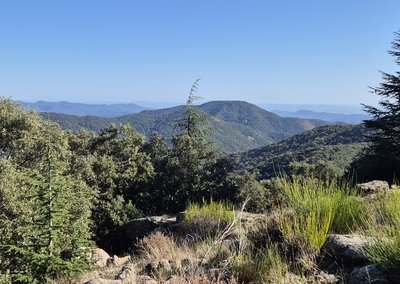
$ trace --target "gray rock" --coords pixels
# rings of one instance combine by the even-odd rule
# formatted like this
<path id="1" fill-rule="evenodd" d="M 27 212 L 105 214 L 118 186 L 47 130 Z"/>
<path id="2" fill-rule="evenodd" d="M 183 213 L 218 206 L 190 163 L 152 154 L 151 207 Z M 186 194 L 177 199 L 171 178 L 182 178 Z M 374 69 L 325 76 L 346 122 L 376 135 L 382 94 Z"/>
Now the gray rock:
<path id="1" fill-rule="evenodd" d="M 99 267 L 103 267 L 106 266 L 107 262 L 107 261 L 110 257 L 109 254 L 102 249 L 98 248 L 95 249 L 89 253 L 88 258 L 89 259 L 87 259 L 89 263 Z"/>
<path id="2" fill-rule="evenodd" d="M 109 258 L 106 263 L 106 266 L 110 268 L 113 267 L 115 267 L 119 265 L 119 261 L 118 256 L 114 255 L 114 256 Z"/>
<path id="3" fill-rule="evenodd" d="M 136 273 L 135 266 L 132 264 L 125 264 L 122 268 L 120 272 L 116 275 L 115 274 L 115 279 L 118 280 L 124 280 L 124 283 L 136 283 Z"/>
<path id="4" fill-rule="evenodd" d="M 172 270 L 170 263 L 167 259 L 161 259 L 159 262 L 159 267 L 158 265 L 159 270 L 163 270 L 165 272 L 171 272 Z"/>
<path id="5" fill-rule="evenodd" d="M 151 262 L 147 264 L 144 269 L 146 274 L 149 275 L 155 275 L 153 274 L 157 273 L 158 269 L 158 263 L 155 262 Z"/>
<path id="6" fill-rule="evenodd" d="M 371 283 L 376 284 L 387 284 L 392 283 L 389 279 L 387 274 L 386 274 L 375 264 L 371 264 L 366 266 L 358 268 L 355 268 L 351 274 L 349 280 L 349 284 L 367 284 Z"/>
<path id="7" fill-rule="evenodd" d="M 361 192 L 362 194 L 366 195 L 371 194 L 382 193 L 386 193 L 388 192 L 390 188 L 388 183 L 385 181 L 378 180 L 374 180 L 366 183 L 358 184 L 357 183 L 357 187 Z"/>
<path id="8" fill-rule="evenodd" d="M 334 257 L 338 263 L 342 266 L 349 267 L 361 266 L 370 263 L 368 259 L 362 254 L 361 250 L 363 245 L 365 245 L 368 240 L 366 237 L 359 235 L 343 235 L 329 234 L 324 245 L 324 249 L 327 254 Z"/>
<path id="9" fill-rule="evenodd" d="M 177 222 L 175 217 L 172 218 L 163 216 L 153 216 L 151 217 L 147 217 L 143 218 L 135 219 L 129 222 L 125 226 L 125 231 L 127 236 L 129 240 L 135 241 L 155 231 L 166 229 Z"/>

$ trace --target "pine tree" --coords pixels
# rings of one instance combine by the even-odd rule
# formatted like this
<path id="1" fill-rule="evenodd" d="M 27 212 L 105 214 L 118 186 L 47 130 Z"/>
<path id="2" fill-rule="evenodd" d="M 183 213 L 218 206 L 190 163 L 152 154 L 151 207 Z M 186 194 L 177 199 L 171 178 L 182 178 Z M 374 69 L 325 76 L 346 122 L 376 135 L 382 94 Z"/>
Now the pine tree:
<path id="1" fill-rule="evenodd" d="M 379 102 L 380 108 L 364 105 L 365 110 L 372 115 L 372 119 L 364 121 L 366 126 L 375 130 L 373 134 L 368 137 L 372 144 L 364 158 L 358 164 L 358 175 L 365 179 L 370 179 L 375 178 L 387 180 L 391 182 L 394 177 L 399 177 L 400 173 L 400 72 L 398 71 L 394 74 L 389 74 L 382 71 L 383 81 L 378 88 L 372 88 L 372 92 L 381 97 Z M 396 37 L 392 45 L 392 50 L 388 53 L 395 57 L 396 62 L 400 67 L 400 33 L 396 33 Z"/>
<path id="2" fill-rule="evenodd" d="M 217 157 L 214 145 L 210 140 L 210 133 L 206 115 L 199 110 L 194 104 L 197 100 L 202 99 L 197 94 L 199 80 L 196 80 L 191 89 L 188 98 L 185 111 L 183 115 L 176 123 L 176 133 L 172 138 L 173 148 L 167 166 L 166 173 L 169 180 L 169 184 L 166 189 L 164 201 L 168 211 L 172 212 L 182 210 L 188 201 L 199 201 L 208 194 L 207 172 L 216 161 Z"/>
<path id="3" fill-rule="evenodd" d="M 43 126 L 46 130 L 42 138 L 46 153 L 41 162 L 37 167 L 23 170 L 20 174 L 18 196 L 19 207 L 24 209 L 23 215 L 18 217 L 19 228 L 15 228 L 17 240 L 8 239 L 5 243 L 4 249 L 0 254 L 0 259 L 6 260 L 1 269 L 9 269 L 13 281 L 20 283 L 26 283 L 44 282 L 47 277 L 54 277 L 60 274 L 69 274 L 80 270 L 84 266 L 80 258 L 83 252 L 81 247 L 87 247 L 90 238 L 89 227 L 91 199 L 89 190 L 83 183 L 67 174 L 68 157 L 67 144 L 62 132 L 52 124 L 48 123 Z"/>

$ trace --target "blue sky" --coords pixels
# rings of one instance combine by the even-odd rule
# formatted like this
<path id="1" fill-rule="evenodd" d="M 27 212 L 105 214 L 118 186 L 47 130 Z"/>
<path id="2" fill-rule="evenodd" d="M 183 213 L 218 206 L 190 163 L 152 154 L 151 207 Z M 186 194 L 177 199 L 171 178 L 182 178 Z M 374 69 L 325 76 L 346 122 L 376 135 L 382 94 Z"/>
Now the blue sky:
<path id="1" fill-rule="evenodd" d="M 387 53 L 395 32 L 400 29 L 400 0 L 383 0 L 277 1 L 206 1 L 177 0 L 107 1 L 40 1 L 0 1 L 0 95 L 20 100 L 34 101 L 38 100 L 84 102 L 127 102 L 142 101 L 165 102 L 184 102 L 192 83 L 201 77 L 199 94 L 207 100 L 244 100 L 256 103 L 332 104 L 355 105 L 361 103 L 374 104 L 378 97 L 369 93 L 368 86 L 376 86 L 381 80 L 378 70 L 392 72 L 399 69 Z"/>

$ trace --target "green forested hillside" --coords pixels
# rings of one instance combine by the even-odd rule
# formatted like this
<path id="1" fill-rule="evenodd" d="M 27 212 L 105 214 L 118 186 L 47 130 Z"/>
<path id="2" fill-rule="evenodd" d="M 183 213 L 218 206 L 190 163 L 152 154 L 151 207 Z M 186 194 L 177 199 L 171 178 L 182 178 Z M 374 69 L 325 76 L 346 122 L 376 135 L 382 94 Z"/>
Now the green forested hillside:
<path id="1" fill-rule="evenodd" d="M 260 178 L 265 179 L 275 176 L 281 172 L 287 172 L 289 169 L 289 164 L 293 162 L 303 162 L 311 164 L 315 164 L 322 161 L 330 161 L 334 165 L 343 170 L 347 168 L 354 158 L 366 145 L 364 136 L 366 132 L 364 125 L 329 125 L 313 129 L 277 143 L 263 147 L 250 150 L 246 152 L 231 155 L 231 160 L 237 169 L 245 169 L 252 171 L 257 170 L 260 174 Z"/>
<path id="2" fill-rule="evenodd" d="M 229 153 L 248 150 L 257 147 L 279 141 L 295 134 L 321 126 L 330 123 L 318 120 L 293 118 L 283 118 L 249 103 L 238 101 L 216 101 L 203 104 L 197 107 L 207 116 L 212 130 L 212 137 L 222 151 Z M 157 132 L 169 141 L 173 135 L 174 129 L 173 122 L 182 117 L 184 110 L 184 105 L 172 108 L 157 110 L 147 110 L 140 113 L 113 118 L 106 118 L 91 116 L 77 116 L 55 113 L 42 113 L 42 116 L 50 119 L 60 124 L 63 129 L 71 129 L 75 131 L 83 128 L 95 131 L 99 131 L 107 127 L 110 123 L 123 124 L 130 124 L 134 129 L 148 137 L 152 132 Z"/>

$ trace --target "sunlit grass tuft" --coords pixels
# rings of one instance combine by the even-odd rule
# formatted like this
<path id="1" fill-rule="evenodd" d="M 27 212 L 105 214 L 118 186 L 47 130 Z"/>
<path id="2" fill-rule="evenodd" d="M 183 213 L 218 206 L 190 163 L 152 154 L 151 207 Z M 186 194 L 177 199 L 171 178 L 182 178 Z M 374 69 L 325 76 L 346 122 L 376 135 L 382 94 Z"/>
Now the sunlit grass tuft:
<path id="1" fill-rule="evenodd" d="M 378 222 L 373 219 L 368 219 L 369 221 L 367 233 L 372 239 L 365 245 L 363 249 L 368 258 L 372 261 L 379 264 L 385 269 L 393 272 L 400 273 L 400 190 L 395 190 L 390 194 L 381 196 L 378 202 Z"/>
<path id="2" fill-rule="evenodd" d="M 219 201 L 215 201 L 211 199 L 209 202 L 203 201 L 201 204 L 197 203 L 189 203 L 185 211 L 185 220 L 190 221 L 196 218 L 211 218 L 216 219 L 223 222 L 231 222 L 235 217 L 233 205 L 228 202 Z"/>
<path id="3" fill-rule="evenodd" d="M 356 197 L 356 193 L 351 187 L 344 183 L 340 184 L 334 180 L 324 181 L 310 177 L 308 178 L 282 178 L 280 185 L 284 191 L 287 199 L 287 207 L 294 211 L 281 219 L 281 228 L 284 234 L 290 238 L 296 238 L 296 236 L 300 236 L 304 238 L 311 249 L 315 250 L 319 250 L 325 242 L 329 232 L 342 233 L 348 233 L 363 225 L 363 215 L 366 211 Z"/>

